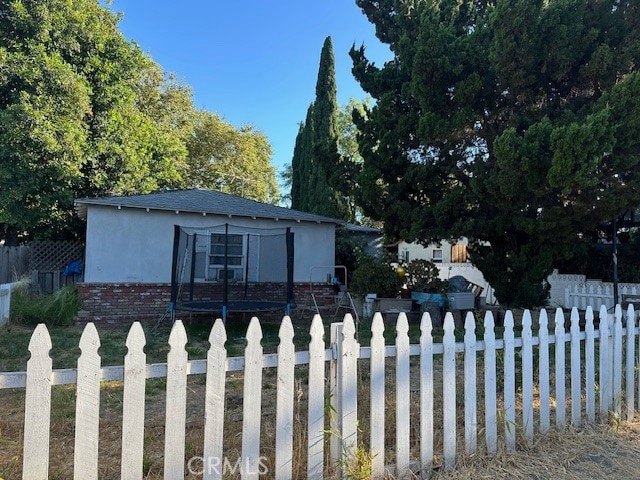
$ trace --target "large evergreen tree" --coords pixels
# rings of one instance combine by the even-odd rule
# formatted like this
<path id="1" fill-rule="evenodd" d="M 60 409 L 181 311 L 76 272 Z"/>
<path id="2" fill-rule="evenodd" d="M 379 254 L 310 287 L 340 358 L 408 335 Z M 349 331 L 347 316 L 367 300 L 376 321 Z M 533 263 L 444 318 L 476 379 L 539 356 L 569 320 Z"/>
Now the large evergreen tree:
<path id="1" fill-rule="evenodd" d="M 335 64 L 331 37 L 327 37 L 322 48 L 316 88 L 316 99 L 309 107 L 306 119 L 299 130 L 292 162 L 292 208 L 337 218 L 347 218 L 348 214 L 342 193 L 334 187 L 337 179 L 337 168 L 341 161 L 338 151 L 338 126 L 337 121 L 338 109 L 336 97 Z"/>
<path id="2" fill-rule="evenodd" d="M 464 236 L 470 239 L 471 260 L 480 268 L 502 304 L 529 306 L 543 304 L 548 291 L 543 282 L 556 260 L 567 255 L 574 239 L 640 202 L 640 3 L 615 0 L 463 0 L 356 0 L 383 42 L 388 43 L 395 57 L 380 68 L 367 61 L 364 48 L 351 50 L 356 79 L 377 102 L 358 123 L 364 167 L 359 177 L 361 202 L 367 214 L 383 220 L 388 235 L 425 243 Z"/>

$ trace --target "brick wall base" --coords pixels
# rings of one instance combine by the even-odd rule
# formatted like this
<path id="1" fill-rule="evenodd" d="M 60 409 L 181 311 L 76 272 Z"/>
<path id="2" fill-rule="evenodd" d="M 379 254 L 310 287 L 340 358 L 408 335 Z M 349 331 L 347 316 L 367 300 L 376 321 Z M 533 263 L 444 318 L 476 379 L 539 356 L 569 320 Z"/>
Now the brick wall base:
<path id="1" fill-rule="evenodd" d="M 168 310 L 171 296 L 171 286 L 167 284 L 136 284 L 77 283 L 77 287 L 80 300 L 80 308 L 76 321 L 77 326 L 83 326 L 90 321 L 102 326 L 131 324 L 136 321 L 149 322 L 154 322 L 161 318 Z M 317 299 L 330 296 L 334 293 L 331 285 L 325 284 L 313 284 L 311 288 L 308 283 L 294 284 L 294 298 L 299 308 L 307 304 L 312 290 Z M 247 298 L 260 299 L 283 298 L 282 289 L 273 284 L 266 284 L 258 286 L 254 284 L 248 292 Z M 216 291 L 217 285 L 209 284 L 199 284 L 194 290 L 194 298 L 201 300 L 220 299 L 221 295 L 220 290 Z M 237 285 L 235 289 L 230 289 L 230 298 L 241 298 L 245 290 Z M 211 318 L 212 314 L 202 315 Z"/>

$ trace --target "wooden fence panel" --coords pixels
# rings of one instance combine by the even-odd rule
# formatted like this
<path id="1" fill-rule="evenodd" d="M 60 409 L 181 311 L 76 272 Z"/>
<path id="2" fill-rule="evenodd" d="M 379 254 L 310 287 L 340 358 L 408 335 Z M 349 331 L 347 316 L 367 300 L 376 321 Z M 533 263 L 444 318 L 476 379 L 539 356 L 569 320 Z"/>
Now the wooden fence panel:
<path id="1" fill-rule="evenodd" d="M 48 330 L 44 324 L 38 324 L 31 337 L 28 348 L 31 356 L 27 363 L 27 377 L 25 399 L 25 415 L 23 461 L 23 480 L 48 480 L 51 397 L 52 361 L 49 355 L 52 345 Z"/>
<path id="2" fill-rule="evenodd" d="M 539 350 L 538 348 L 539 358 L 538 370 L 539 378 L 539 396 L 540 408 L 539 412 L 540 422 L 540 432 L 544 434 L 548 432 L 550 428 L 550 406 L 549 397 L 550 399 L 549 350 L 548 317 L 546 310 L 542 309 L 539 314 L 539 330 L 538 334 L 539 340 Z"/>
<path id="3" fill-rule="evenodd" d="M 320 315 L 314 315 L 311 326 L 310 334 L 311 338 L 309 346 L 308 404 L 308 444 L 307 467 L 307 477 L 311 480 L 321 480 L 323 476 L 325 425 L 324 427 L 325 373 L 324 328 Z M 317 394 L 322 391 L 322 395 Z"/>
<path id="4" fill-rule="evenodd" d="M 294 414 L 293 410 L 294 390 L 294 367 L 295 347 L 293 342 L 294 330 L 289 316 L 285 316 L 281 324 L 279 331 L 280 342 L 278 348 L 277 385 L 276 416 L 275 479 L 280 480 L 292 480 L 293 468 L 293 422 Z"/>
<path id="5" fill-rule="evenodd" d="M 408 320 L 406 315 L 403 311 L 398 318 L 396 328 L 397 335 L 396 340 L 396 459 L 396 476 L 400 479 L 406 479 L 409 474 L 410 452 L 410 368 L 409 347 L 410 343 L 408 333 L 409 329 Z"/>
<path id="6" fill-rule="evenodd" d="M 496 347 L 493 315 L 491 311 L 487 311 L 485 318 L 485 323 L 484 342 L 485 346 L 484 357 L 484 379 L 485 389 L 484 393 L 485 403 L 485 432 L 487 453 L 491 456 L 497 453 L 497 412 L 496 357 Z"/>
<path id="7" fill-rule="evenodd" d="M 475 318 L 471 312 L 467 312 L 465 323 L 464 350 L 465 350 L 464 365 L 464 390 L 465 412 L 465 452 L 469 455 L 475 454 L 477 449 L 477 376 L 476 349 L 476 327 Z"/>
<path id="8" fill-rule="evenodd" d="M 594 316 L 592 308 L 588 307 L 585 316 L 585 407 L 587 418 L 587 422 L 592 424 L 595 423 L 596 404 L 595 395 L 595 341 Z"/>
<path id="9" fill-rule="evenodd" d="M 143 472 L 145 395 L 146 367 L 146 356 L 143 349 L 146 343 L 144 333 L 140 322 L 135 322 L 128 333 L 126 344 L 128 350 L 124 360 L 123 416 L 122 435 L 121 480 L 139 480 Z"/>
<path id="10" fill-rule="evenodd" d="M 580 331 L 578 310 L 574 308 L 571 312 L 570 340 L 571 364 L 571 376 L 570 380 L 571 390 L 571 425 L 576 428 L 581 426 L 581 362 L 581 348 Z"/>
<path id="11" fill-rule="evenodd" d="M 504 395 L 504 418 L 505 438 L 506 448 L 509 453 L 515 451 L 516 432 L 515 395 L 515 358 L 514 319 L 511 311 L 507 311 L 505 315 L 504 324 Z"/>
<path id="12" fill-rule="evenodd" d="M 262 330 L 257 317 L 252 317 L 246 334 L 247 344 L 245 351 L 244 385 L 243 398 L 252 400 L 243 402 L 242 451 L 242 480 L 258 479 L 258 475 L 260 451 L 261 411 L 262 393 L 263 357 L 263 348 L 261 344 Z"/>
<path id="13" fill-rule="evenodd" d="M 209 336 L 210 347 L 207 356 L 205 399 L 204 445 L 203 456 L 205 462 L 203 476 L 203 480 L 218 480 L 222 478 L 222 469 L 210 467 L 222 465 L 223 453 L 224 406 L 226 377 L 226 365 L 227 353 L 224 345 L 227 339 L 224 323 L 221 319 L 216 319 Z"/>
<path id="14" fill-rule="evenodd" d="M 370 372 L 370 452 L 372 459 L 372 479 L 381 479 L 384 477 L 385 431 L 385 415 L 386 407 L 385 402 L 379 400 L 385 398 L 385 355 L 384 322 L 380 313 L 376 313 L 373 318 L 371 329 L 372 335 L 370 344 L 371 348 Z"/>
<path id="15" fill-rule="evenodd" d="M 164 479 L 169 480 L 184 480 L 186 407 L 187 367 L 188 355 L 186 350 L 187 336 L 182 320 L 176 320 L 172 328 L 168 342 L 170 347 L 167 362 L 166 407 L 165 434 L 164 467 Z"/>
<path id="16" fill-rule="evenodd" d="M 75 431 L 74 468 L 74 480 L 98 480 L 99 416 L 100 402 L 100 376 L 101 358 L 98 353 L 100 340 L 94 323 L 88 323 L 85 327 L 79 343 L 81 354 L 77 363 L 77 385 Z"/>
<path id="17" fill-rule="evenodd" d="M 434 445 L 433 438 L 434 427 L 433 408 L 433 348 L 432 321 L 429 313 L 423 313 L 421 320 L 420 355 L 420 439 L 421 473 L 422 477 L 425 478 L 430 475 L 433 464 Z"/>
<path id="18" fill-rule="evenodd" d="M 563 429 L 566 424 L 566 406 L 565 383 L 565 350 L 566 346 L 565 327 L 564 323 L 565 319 L 561 308 L 557 308 L 554 319 L 555 323 L 555 378 L 556 410 L 556 427 Z"/>
<path id="19" fill-rule="evenodd" d="M 455 349 L 454 320 L 451 313 L 447 312 L 444 321 L 443 352 L 443 423 L 444 449 L 444 470 L 451 470 L 455 467 L 456 453 L 456 429 L 457 425 L 456 414 L 456 354 Z"/>
<path id="20" fill-rule="evenodd" d="M 533 441 L 534 427 L 533 396 L 533 352 L 532 329 L 532 320 L 530 310 L 525 310 L 522 321 L 522 348 L 521 352 L 522 356 L 522 411 L 523 431 L 525 439 L 530 445 Z"/>

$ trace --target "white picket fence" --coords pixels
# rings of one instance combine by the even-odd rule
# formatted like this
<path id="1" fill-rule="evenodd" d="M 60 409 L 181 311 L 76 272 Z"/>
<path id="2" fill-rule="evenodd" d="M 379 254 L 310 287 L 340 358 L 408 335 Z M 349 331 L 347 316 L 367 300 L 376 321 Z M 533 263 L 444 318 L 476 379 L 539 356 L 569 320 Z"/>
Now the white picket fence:
<path id="1" fill-rule="evenodd" d="M 0 284 L 0 326 L 6 324 L 9 319 L 10 313 L 11 297 L 11 293 L 12 289 L 18 286 L 26 284 L 26 281 L 18 281 L 16 282 Z"/>
<path id="2" fill-rule="evenodd" d="M 263 355 L 261 325 L 254 317 L 246 333 L 245 357 L 228 358 L 225 348 L 226 332 L 221 320 L 215 323 L 209 335 L 211 346 L 206 359 L 189 361 L 185 348 L 187 337 L 182 323 L 176 320 L 169 338 L 170 351 L 166 364 L 145 365 L 145 335 L 139 322 L 132 325 L 126 343 L 128 350 L 123 367 L 101 367 L 99 336 L 93 324 L 87 324 L 80 341 L 81 354 L 77 369 L 52 370 L 51 341 L 45 325 L 36 327 L 28 347 L 31 355 L 26 372 L 0 373 L 0 388 L 26 388 L 23 463 L 23 479 L 44 479 L 48 478 L 51 385 L 77 384 L 74 466 L 74 479 L 98 479 L 98 456 L 100 381 L 124 380 L 121 479 L 142 478 L 146 378 L 167 376 L 164 469 L 165 479 L 182 479 L 185 475 L 185 417 L 188 375 L 206 374 L 206 388 L 203 455 L 205 459 L 223 459 L 226 372 L 242 370 L 244 377 L 242 444 L 242 479 L 258 478 L 262 453 L 260 441 L 263 369 L 277 368 L 276 430 L 274 471 L 268 478 L 289 479 L 293 477 L 295 365 L 308 365 L 307 446 L 307 478 L 320 479 L 325 475 L 325 432 L 332 432 L 329 448 L 331 463 L 354 455 L 358 444 L 359 425 L 367 423 L 374 478 L 383 478 L 385 467 L 385 435 L 395 433 L 394 472 L 398 478 L 408 478 L 412 470 L 428 478 L 437 454 L 446 470 L 454 467 L 458 442 L 463 439 L 466 454 L 495 454 L 501 444 L 508 452 L 516 449 L 516 431 L 521 432 L 526 442 L 532 442 L 535 434 L 548 432 L 554 422 L 555 428 L 594 422 L 612 412 L 632 418 L 640 395 L 640 373 L 636 373 L 640 337 L 632 305 L 624 314 L 618 305 L 613 316 L 601 307 L 599 330 L 595 330 L 593 309 L 587 308 L 583 331 L 577 309 L 571 311 L 569 332 L 565 331 L 565 316 L 558 308 L 551 326 L 545 310 L 538 312 L 539 335 L 533 337 L 531 312 L 523 313 L 521 338 L 514 337 L 514 315 L 506 311 L 503 338 L 496 338 L 492 312 L 485 313 L 483 340 L 476 337 L 476 321 L 470 313 L 466 316 L 464 341 L 456 344 L 452 314 L 445 315 L 443 343 L 435 343 L 429 314 L 422 316 L 420 344 L 409 344 L 407 315 L 401 313 L 397 321 L 395 345 L 385 345 L 383 320 L 380 314 L 374 315 L 370 347 L 362 347 L 356 342 L 353 318 L 346 314 L 343 323 L 331 325 L 330 349 L 325 349 L 324 327 L 319 316 L 313 318 L 309 351 L 294 351 L 292 321 L 286 316 L 281 323 L 278 353 Z M 358 419 L 358 371 L 369 370 L 370 419 Z M 411 458 L 411 389 L 419 391 L 419 458 Z M 395 429 L 385 426 L 386 398 L 395 399 Z M 395 363 L 395 387 L 387 388 L 385 371 L 389 366 L 387 359 Z M 222 478 L 219 469 L 205 469 L 203 479 Z M 417 356 L 418 382 L 411 377 L 411 356 Z M 442 435 L 442 451 L 434 451 L 434 436 Z M 442 425 L 434 423 L 434 409 L 442 409 Z M 442 392 L 434 391 L 436 373 L 442 377 Z M 463 371 L 464 391 L 458 391 L 456 380 Z M 325 385 L 325 362 L 329 362 L 329 388 Z M 332 408 L 324 408 L 327 390 Z M 538 365 L 534 365 L 534 348 L 538 354 Z M 464 424 L 463 432 L 457 432 L 458 424 Z M 481 398 L 485 408 L 477 408 Z"/>
<path id="3" fill-rule="evenodd" d="M 611 283 L 593 282 L 570 285 L 565 288 L 565 308 L 577 308 L 584 311 L 588 307 L 595 309 L 603 305 L 609 310 L 613 309 L 615 303 L 614 298 L 613 286 Z M 638 295 L 640 292 L 640 285 L 622 284 L 619 287 L 618 295 Z"/>

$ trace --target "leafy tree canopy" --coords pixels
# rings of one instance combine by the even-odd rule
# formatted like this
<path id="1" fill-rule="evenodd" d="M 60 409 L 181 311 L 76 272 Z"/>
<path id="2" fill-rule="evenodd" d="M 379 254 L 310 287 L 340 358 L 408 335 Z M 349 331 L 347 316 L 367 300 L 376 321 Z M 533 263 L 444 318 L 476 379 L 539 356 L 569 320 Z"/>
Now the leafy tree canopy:
<path id="1" fill-rule="evenodd" d="M 197 112 L 193 107 L 190 89 L 166 74 L 132 42 L 127 41 L 118 29 L 118 17 L 95 0 L 8 0 L 0 3 L 0 187 L 0 237 L 10 244 L 32 237 L 58 238 L 78 234 L 81 230 L 73 216 L 73 200 L 78 197 L 114 194 L 146 193 L 163 188 L 202 186 L 213 187 L 219 184 L 209 178 L 203 182 L 212 166 L 203 166 L 201 154 L 205 147 L 196 147 L 197 141 L 212 143 L 207 136 L 218 134 L 214 129 L 207 131 L 206 113 Z M 245 127 L 232 139 L 238 152 L 234 161 L 247 163 L 239 168 L 251 174 L 259 169 L 266 181 L 258 187 L 252 186 L 253 197 L 266 200 L 277 196 L 274 171 L 269 169 L 270 147 L 263 135 Z"/>
<path id="2" fill-rule="evenodd" d="M 367 60 L 364 46 L 352 49 L 353 71 L 364 90 L 377 101 L 364 117 L 356 118 L 360 131 L 359 142 L 364 164 L 359 177 L 360 202 L 366 214 L 382 220 L 389 236 L 426 243 L 465 236 L 470 239 L 471 261 L 480 268 L 503 305 L 532 306 L 545 303 L 548 287 L 543 284 L 555 261 L 568 256 L 576 238 L 640 202 L 640 62 L 640 3 L 616 0 L 496 0 L 356 0 L 369 20 L 375 25 L 378 38 L 389 45 L 395 57 L 380 68 Z"/>

